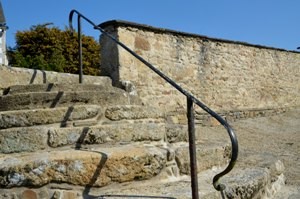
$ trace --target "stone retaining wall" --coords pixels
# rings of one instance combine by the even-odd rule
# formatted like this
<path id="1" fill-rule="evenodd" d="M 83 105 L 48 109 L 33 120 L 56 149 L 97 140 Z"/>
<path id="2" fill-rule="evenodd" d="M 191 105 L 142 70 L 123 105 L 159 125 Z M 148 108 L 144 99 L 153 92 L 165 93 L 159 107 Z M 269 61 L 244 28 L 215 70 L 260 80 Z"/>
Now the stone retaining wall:
<path id="1" fill-rule="evenodd" d="M 217 39 L 191 34 L 156 28 L 148 26 L 121 21 L 111 21 L 101 24 L 100 26 L 117 37 L 122 42 L 173 79 L 210 107 L 218 111 L 264 109 L 277 109 L 300 105 L 300 53 L 240 42 Z M 119 86 L 125 80 L 130 81 L 135 87 L 138 94 L 145 103 L 164 108 L 168 111 L 173 111 L 179 108 L 184 108 L 186 103 L 185 98 L 144 65 L 120 47 L 111 42 L 106 36 L 101 36 L 102 72 L 112 78 L 114 84 Z"/>
<path id="2" fill-rule="evenodd" d="M 230 123 L 238 120 L 250 118 L 264 117 L 268 117 L 283 113 L 288 111 L 292 108 L 291 107 L 289 108 L 267 109 L 260 109 L 240 110 L 233 110 L 220 112 L 218 113 Z M 211 116 L 209 114 L 197 111 L 195 114 L 195 123 L 204 126 L 214 126 L 219 125 L 219 122 Z"/>

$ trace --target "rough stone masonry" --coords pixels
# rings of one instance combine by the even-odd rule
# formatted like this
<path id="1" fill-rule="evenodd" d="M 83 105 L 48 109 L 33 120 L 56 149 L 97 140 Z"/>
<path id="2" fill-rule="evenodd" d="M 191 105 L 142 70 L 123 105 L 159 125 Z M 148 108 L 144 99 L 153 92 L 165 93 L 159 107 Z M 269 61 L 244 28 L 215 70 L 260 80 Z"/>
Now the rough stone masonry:
<path id="1" fill-rule="evenodd" d="M 258 114 L 262 110 L 280 110 L 300 105 L 300 52 L 290 51 L 246 43 L 210 38 L 203 36 L 163 29 L 122 21 L 110 21 L 99 25 L 104 29 L 115 36 L 122 42 L 192 93 L 211 108 L 220 112 L 224 111 L 235 110 L 247 112 L 255 110 L 253 114 Z M 126 51 L 109 40 L 106 36 L 101 36 L 102 70 L 103 74 L 108 75 L 112 78 L 114 85 L 120 85 L 124 80 L 129 81 L 135 86 L 138 94 L 146 103 L 163 108 L 170 112 L 178 110 L 185 107 L 186 99 L 157 75 Z"/>

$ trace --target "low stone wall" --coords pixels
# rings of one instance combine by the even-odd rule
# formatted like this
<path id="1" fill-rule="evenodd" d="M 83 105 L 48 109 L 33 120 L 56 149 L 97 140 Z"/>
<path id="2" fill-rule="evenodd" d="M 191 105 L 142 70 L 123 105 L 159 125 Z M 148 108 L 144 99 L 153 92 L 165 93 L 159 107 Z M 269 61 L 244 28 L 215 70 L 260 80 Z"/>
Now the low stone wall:
<path id="1" fill-rule="evenodd" d="M 300 53 L 296 52 L 239 42 L 210 38 L 202 36 L 163 29 L 121 21 L 111 21 L 99 25 L 104 29 L 115 36 L 126 45 L 162 71 L 210 107 L 220 112 L 233 110 L 272 109 L 278 109 L 300 105 Z M 138 94 L 145 103 L 164 108 L 168 111 L 173 111 L 185 107 L 186 99 L 180 93 L 170 86 L 138 60 L 112 42 L 105 36 L 101 36 L 102 72 L 112 78 L 114 84 L 120 86 L 120 82 L 128 80 L 135 86 Z"/>
<path id="2" fill-rule="evenodd" d="M 291 107 L 287 108 L 269 109 L 259 109 L 239 110 L 233 110 L 220 112 L 218 113 L 230 123 L 238 120 L 251 118 L 264 117 L 268 117 L 284 113 L 293 108 Z M 208 114 L 200 111 L 196 111 L 195 116 L 195 123 L 204 126 L 213 126 L 220 125 L 218 121 Z"/>
<path id="3" fill-rule="evenodd" d="M 234 110 L 220 111 L 216 112 L 227 121 L 230 123 L 240 120 L 252 118 L 264 117 L 268 117 L 273 116 L 287 112 L 298 107 L 285 107 L 283 108 L 274 108 L 270 109 L 266 108 L 254 109 Z M 217 120 L 207 113 L 201 110 L 196 110 L 195 113 L 195 123 L 196 125 L 205 126 L 211 127 L 220 125 L 220 124 Z M 182 109 L 181 110 L 173 111 L 167 113 L 166 116 L 166 120 L 168 124 L 173 125 L 173 124 L 186 125 L 187 123 L 186 110 Z"/>
<path id="4" fill-rule="evenodd" d="M 61 73 L 49 71 L 44 71 L 33 69 L 21 68 L 2 66 L 0 68 L 0 91 L 10 86 L 15 85 L 37 84 L 50 83 L 62 83 L 69 84 L 78 83 L 79 81 L 79 76 L 75 74 Z M 101 83 L 111 84 L 111 82 L 110 78 L 106 77 L 92 76 L 85 76 L 83 77 L 83 81 L 84 83 L 95 84 L 103 84 Z"/>

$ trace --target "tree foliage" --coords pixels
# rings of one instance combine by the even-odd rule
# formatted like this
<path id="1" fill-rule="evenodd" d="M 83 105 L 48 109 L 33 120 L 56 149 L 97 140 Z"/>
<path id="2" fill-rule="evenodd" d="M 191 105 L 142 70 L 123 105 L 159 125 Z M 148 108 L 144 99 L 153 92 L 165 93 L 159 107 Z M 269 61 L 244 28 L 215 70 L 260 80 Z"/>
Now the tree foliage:
<path id="1" fill-rule="evenodd" d="M 73 32 L 69 29 L 61 30 L 56 27 L 48 27 L 49 23 L 47 24 L 33 26 L 27 31 L 18 31 L 16 34 L 16 46 L 8 50 L 8 55 L 10 64 L 16 67 L 35 68 L 33 69 L 50 70 L 60 72 L 75 73 L 79 73 L 78 43 L 77 38 L 77 33 Z M 100 66 L 100 45 L 91 37 L 82 35 L 83 68 L 83 74 L 95 75 L 99 74 Z"/>

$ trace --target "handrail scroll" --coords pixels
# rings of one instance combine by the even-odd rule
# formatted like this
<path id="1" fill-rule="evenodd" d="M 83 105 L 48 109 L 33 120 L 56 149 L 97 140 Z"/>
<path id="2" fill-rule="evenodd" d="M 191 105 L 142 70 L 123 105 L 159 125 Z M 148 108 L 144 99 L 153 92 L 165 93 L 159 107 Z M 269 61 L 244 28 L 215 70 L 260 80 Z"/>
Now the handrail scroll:
<path id="1" fill-rule="evenodd" d="M 136 58 L 157 74 L 184 95 L 186 96 L 187 100 L 187 113 L 188 123 L 189 145 L 190 162 L 191 176 L 192 198 L 199 199 L 198 190 L 197 166 L 196 155 L 195 132 L 194 115 L 194 104 L 198 105 L 202 109 L 216 119 L 226 129 L 231 141 L 231 156 L 230 161 L 226 168 L 221 172 L 214 176 L 213 181 L 213 185 L 215 189 L 221 192 L 225 190 L 225 185 L 219 182 L 220 178 L 230 172 L 233 168 L 237 160 L 238 154 L 238 141 L 236 136 L 232 128 L 227 121 L 200 101 L 189 92 L 185 90 L 174 81 L 167 76 L 155 67 L 133 51 L 124 44 L 119 41 L 100 27 L 95 24 L 90 20 L 76 10 L 71 10 L 69 17 L 69 24 L 71 29 L 73 29 L 72 22 L 73 15 L 75 12 L 78 16 L 78 23 L 80 23 L 80 18 L 84 19 L 94 27 L 94 29 L 99 30 L 103 34 L 119 45 Z M 81 33 L 79 28 L 78 35 L 82 34 Z M 82 25 L 78 24 L 78 28 Z M 82 37 L 78 36 L 78 40 Z"/>

